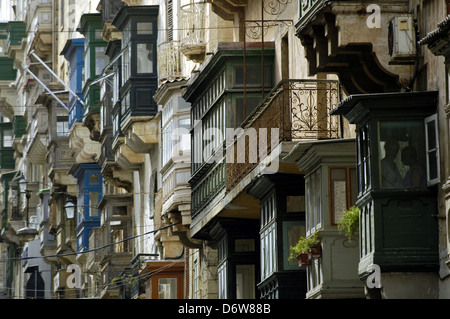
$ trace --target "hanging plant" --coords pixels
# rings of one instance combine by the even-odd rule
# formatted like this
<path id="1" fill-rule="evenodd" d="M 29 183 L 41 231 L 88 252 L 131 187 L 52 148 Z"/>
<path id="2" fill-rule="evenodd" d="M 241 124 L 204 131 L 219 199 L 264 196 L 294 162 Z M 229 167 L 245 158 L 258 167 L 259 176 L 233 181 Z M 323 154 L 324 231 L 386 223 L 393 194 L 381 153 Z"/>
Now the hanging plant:
<path id="1" fill-rule="evenodd" d="M 339 231 L 344 233 L 346 237 L 350 240 L 353 240 L 356 232 L 358 231 L 359 227 L 359 213 L 360 211 L 358 207 L 354 206 L 352 206 L 340 219 L 338 225 L 338 229 Z"/>

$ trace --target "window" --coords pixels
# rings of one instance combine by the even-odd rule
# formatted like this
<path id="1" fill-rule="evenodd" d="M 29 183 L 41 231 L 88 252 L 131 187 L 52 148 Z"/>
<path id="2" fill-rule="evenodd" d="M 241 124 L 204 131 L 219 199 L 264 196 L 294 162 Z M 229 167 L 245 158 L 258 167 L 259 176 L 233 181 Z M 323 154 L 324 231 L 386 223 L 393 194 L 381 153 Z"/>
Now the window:
<path id="1" fill-rule="evenodd" d="M 330 210 L 331 222 L 333 225 L 337 225 L 341 217 L 349 208 L 355 204 L 357 196 L 356 183 L 356 169 L 353 167 L 333 167 L 329 169 L 329 186 Z"/>
<path id="2" fill-rule="evenodd" d="M 70 132 L 69 130 L 68 117 L 57 117 L 57 136 L 68 136 Z"/>
<path id="3" fill-rule="evenodd" d="M 8 130 L 4 130 L 3 135 L 3 147 L 12 147 L 13 145 L 13 130 L 11 129 L 6 129 Z"/>
<path id="4" fill-rule="evenodd" d="M 300 237 L 305 237 L 305 225 L 303 221 L 282 221 L 283 229 L 283 260 L 284 270 L 298 270 L 298 262 L 295 260 L 289 260 L 290 247 L 295 246 L 298 241 Z"/>
<path id="5" fill-rule="evenodd" d="M 122 77 L 122 84 L 123 84 L 130 78 L 131 74 L 131 64 L 130 60 L 131 54 L 131 46 L 127 46 L 129 47 L 127 49 L 125 45 L 124 47 L 123 56 L 122 70 L 123 68 Z"/>
<path id="6" fill-rule="evenodd" d="M 179 143 L 178 144 L 178 150 L 179 152 L 188 151 L 190 150 L 190 131 L 189 133 L 190 125 L 190 118 L 186 118 L 184 119 L 179 119 L 178 122 L 179 135 L 178 138 Z"/>
<path id="7" fill-rule="evenodd" d="M 440 178 L 439 153 L 438 131 L 437 122 L 437 114 L 433 115 L 425 119 L 426 149 L 426 157 L 427 175 L 427 179 L 428 185 L 433 185 L 439 182 Z"/>
<path id="8" fill-rule="evenodd" d="M 102 46 L 103 47 L 95 47 L 95 63 L 96 67 L 95 70 L 95 75 L 100 75 L 107 64 L 108 64 L 109 58 L 105 53 L 105 50 L 106 48 Z"/>
<path id="9" fill-rule="evenodd" d="M 309 235 L 313 233 L 320 227 L 321 221 L 321 193 L 322 195 L 321 186 L 321 169 L 319 168 L 312 173 L 306 177 L 305 181 L 306 189 L 306 204 L 307 208 L 306 217 L 306 235 Z"/>
<path id="10" fill-rule="evenodd" d="M 262 87 L 262 81 L 263 79 L 260 65 L 247 65 L 245 75 L 245 81 L 247 87 Z M 244 66 L 239 66 L 234 68 L 234 87 L 244 87 Z M 267 66 L 267 64 L 264 68 L 264 86 L 267 87 L 272 85 L 272 66 Z"/>
<path id="11" fill-rule="evenodd" d="M 137 53 L 136 54 L 137 64 L 136 68 L 137 68 L 136 72 L 139 73 L 153 73 L 153 66 L 154 62 L 153 51 L 153 44 L 151 43 L 137 43 L 136 48 Z"/>
<path id="12" fill-rule="evenodd" d="M 381 121 L 378 126 L 379 136 L 379 178 L 380 188 L 385 189 L 414 188 L 427 187 L 425 143 L 424 123 L 420 120 L 405 120 L 403 121 Z M 431 151 L 435 144 L 431 144 Z M 437 153 L 430 152 L 430 156 Z"/>
<path id="13" fill-rule="evenodd" d="M 255 272 L 254 265 L 250 264 L 251 265 L 236 265 L 236 299 L 255 299 Z"/>
<path id="14" fill-rule="evenodd" d="M 177 278 L 159 278 L 158 281 L 158 298 L 161 299 L 177 299 Z"/>
<path id="15" fill-rule="evenodd" d="M 153 34 L 153 23 L 151 22 L 137 22 L 137 24 L 136 33 L 139 35 L 149 35 Z"/>
<path id="16" fill-rule="evenodd" d="M 199 297 L 199 252 L 196 248 L 196 250 L 194 250 L 193 259 L 193 293 L 192 295 L 193 299 L 199 299 L 200 295 Z"/>
<path id="17" fill-rule="evenodd" d="M 246 94 L 246 103 L 244 103 L 244 99 L 243 94 L 235 94 L 229 97 L 227 105 L 227 128 L 236 128 L 240 127 L 244 121 L 254 110 L 258 104 L 261 100 L 261 95 L 253 93 L 254 94 Z"/>
<path id="18" fill-rule="evenodd" d="M 99 193 L 97 192 L 89 192 L 89 209 L 90 215 L 91 217 L 98 216 L 99 210 L 98 211 L 99 197 Z"/>
<path id="19" fill-rule="evenodd" d="M 89 183 L 92 184 L 97 185 L 99 182 L 99 175 L 97 174 L 90 174 L 89 177 Z"/>
<path id="20" fill-rule="evenodd" d="M 172 156 L 173 138 L 172 140 L 173 126 L 173 120 L 170 120 L 170 121 L 166 126 L 163 131 L 163 137 L 162 135 L 163 140 L 162 161 L 162 165 L 164 165 L 169 161 Z"/>
<path id="21" fill-rule="evenodd" d="M 260 233 L 261 245 L 260 251 L 261 273 L 261 280 L 263 280 L 270 276 L 277 269 L 276 260 L 277 253 L 276 234 L 276 224 L 275 220 L 276 216 L 276 199 L 274 191 L 267 199 L 261 202 L 261 229 Z"/>
<path id="22" fill-rule="evenodd" d="M 228 299 L 226 286 L 227 278 L 227 270 L 226 263 L 222 263 L 224 264 L 219 265 L 218 270 L 218 298 L 221 299 Z"/>
<path id="23" fill-rule="evenodd" d="M 367 122 L 360 131 L 357 138 L 357 160 L 358 178 L 359 176 L 358 185 L 358 191 L 360 195 L 364 193 L 369 189 L 371 185 L 370 174 L 371 167 L 370 166 L 370 149 L 369 145 L 370 141 L 369 136 L 369 126 Z"/>

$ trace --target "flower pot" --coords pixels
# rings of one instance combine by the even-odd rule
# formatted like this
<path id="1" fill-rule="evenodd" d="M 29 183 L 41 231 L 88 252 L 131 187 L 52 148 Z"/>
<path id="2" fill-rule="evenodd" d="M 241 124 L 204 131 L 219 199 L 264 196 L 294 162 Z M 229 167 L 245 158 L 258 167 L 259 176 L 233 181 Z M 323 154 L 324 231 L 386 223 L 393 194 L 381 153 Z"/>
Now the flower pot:
<path id="1" fill-rule="evenodd" d="M 302 268 L 306 267 L 310 265 L 310 259 L 308 253 L 301 253 L 297 255 L 298 262 L 298 266 L 301 268 Z"/>
<path id="2" fill-rule="evenodd" d="M 310 251 L 309 251 L 311 258 L 320 258 L 322 253 L 322 248 L 320 243 L 318 243 L 310 246 Z"/>

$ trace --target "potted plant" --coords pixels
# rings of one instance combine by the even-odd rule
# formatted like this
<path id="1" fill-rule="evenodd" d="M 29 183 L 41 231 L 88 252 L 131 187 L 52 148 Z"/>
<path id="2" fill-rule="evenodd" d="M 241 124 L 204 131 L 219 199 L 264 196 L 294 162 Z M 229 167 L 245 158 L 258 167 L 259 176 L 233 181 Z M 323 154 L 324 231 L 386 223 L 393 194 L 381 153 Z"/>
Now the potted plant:
<path id="1" fill-rule="evenodd" d="M 353 241 L 355 236 L 355 233 L 358 231 L 359 227 L 359 208 L 355 206 L 352 206 L 340 219 L 338 225 L 338 229 L 340 232 L 344 232 L 345 235 L 349 241 Z"/>
<path id="2" fill-rule="evenodd" d="M 299 267 L 305 267 L 310 265 L 311 258 L 315 257 L 320 256 L 321 252 L 321 247 L 317 231 L 313 236 L 309 237 L 300 237 L 299 241 L 295 245 L 290 247 L 290 251 L 289 260 L 298 259 Z"/>
<path id="3" fill-rule="evenodd" d="M 321 257 L 322 252 L 322 248 L 317 231 L 312 237 L 309 237 L 309 241 L 308 243 L 309 247 L 308 248 L 308 252 L 311 258 L 317 258 Z"/>

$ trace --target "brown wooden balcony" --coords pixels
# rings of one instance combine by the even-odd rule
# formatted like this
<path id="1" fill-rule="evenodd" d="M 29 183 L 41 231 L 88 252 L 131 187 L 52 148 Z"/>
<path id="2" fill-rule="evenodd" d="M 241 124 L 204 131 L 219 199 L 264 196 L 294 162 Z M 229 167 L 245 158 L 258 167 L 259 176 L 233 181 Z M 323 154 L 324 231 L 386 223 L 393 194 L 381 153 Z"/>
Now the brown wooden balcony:
<path id="1" fill-rule="evenodd" d="M 262 161 L 261 155 L 268 154 L 282 142 L 294 141 L 328 139 L 341 138 L 340 117 L 330 116 L 329 112 L 336 107 L 340 99 L 340 86 L 338 81 L 330 80 L 282 80 L 257 107 L 242 125 L 243 130 L 255 129 L 258 143 L 245 143 L 245 154 L 240 154 L 237 140 L 227 146 L 227 154 L 233 150 L 233 159 L 227 157 L 226 172 L 226 184 L 227 192 L 233 189 L 240 181 L 244 177 Z M 267 132 L 267 150 L 260 150 L 260 141 L 263 137 L 264 132 Z M 271 135 L 273 129 L 277 129 L 279 137 Z"/>

